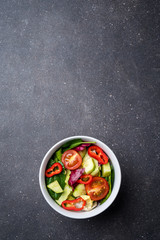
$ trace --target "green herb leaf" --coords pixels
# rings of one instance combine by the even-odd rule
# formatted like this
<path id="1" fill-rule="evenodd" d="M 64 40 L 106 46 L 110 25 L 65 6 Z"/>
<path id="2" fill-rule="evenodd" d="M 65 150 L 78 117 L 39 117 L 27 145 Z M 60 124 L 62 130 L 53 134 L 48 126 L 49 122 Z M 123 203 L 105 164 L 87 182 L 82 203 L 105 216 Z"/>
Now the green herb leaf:
<path id="1" fill-rule="evenodd" d="M 61 161 L 62 155 L 62 149 L 61 147 L 58 151 L 57 150 L 55 154 L 59 161 Z"/>
<path id="2" fill-rule="evenodd" d="M 50 167 L 59 160 L 57 158 L 54 153 L 53 155 L 49 161 L 47 165 L 46 169 L 50 168 Z"/>
<path id="3" fill-rule="evenodd" d="M 114 170 L 112 164 L 111 167 L 111 185 L 113 189 L 114 177 Z"/>
<path id="4" fill-rule="evenodd" d="M 62 148 L 65 148 L 77 142 L 82 142 L 82 140 L 80 139 L 75 139 L 70 141 L 69 141 L 62 145 Z"/>
<path id="5" fill-rule="evenodd" d="M 66 171 L 66 170 L 63 163 L 60 161 L 57 162 L 60 163 L 62 166 L 64 174 Z"/>

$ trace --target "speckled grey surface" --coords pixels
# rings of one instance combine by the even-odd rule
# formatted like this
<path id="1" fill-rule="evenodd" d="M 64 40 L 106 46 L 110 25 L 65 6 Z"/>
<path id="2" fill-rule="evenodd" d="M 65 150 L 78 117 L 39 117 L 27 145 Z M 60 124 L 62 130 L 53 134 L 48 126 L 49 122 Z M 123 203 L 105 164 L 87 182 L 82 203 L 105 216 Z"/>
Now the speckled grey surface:
<path id="1" fill-rule="evenodd" d="M 48 0 L 15 0 L 11 1 L 1 0 L 0 5 L 0 138 L 1 164 L 0 172 L 1 180 L 0 217 L 1 222 L 0 239 L 5 240 L 59 239 L 68 240 L 72 239 L 131 240 L 160 240 L 160 192 L 159 188 L 160 170 L 160 123 L 160 60 L 158 10 L 160 1 L 116 0 L 103 1 L 88 0 L 75 1 L 59 0 L 54 1 Z M 105 142 L 116 154 L 122 169 L 122 184 L 120 192 L 115 202 L 107 211 L 96 217 L 86 220 L 74 220 L 66 218 L 53 211 L 45 201 L 39 189 L 38 174 L 41 161 L 48 149 L 58 141 L 69 136 L 82 134 L 95 137 Z"/>

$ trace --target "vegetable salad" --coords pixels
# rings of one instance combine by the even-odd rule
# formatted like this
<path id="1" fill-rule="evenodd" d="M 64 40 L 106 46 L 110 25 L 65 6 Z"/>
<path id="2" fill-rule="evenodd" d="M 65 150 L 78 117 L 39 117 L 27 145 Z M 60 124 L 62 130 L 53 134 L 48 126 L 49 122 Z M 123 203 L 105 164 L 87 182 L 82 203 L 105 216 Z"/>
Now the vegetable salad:
<path id="1" fill-rule="evenodd" d="M 55 200 L 58 205 L 67 210 L 76 211 L 89 211 L 98 205 L 104 203 L 108 199 L 111 194 L 114 180 L 114 171 L 113 167 L 109 158 L 106 154 L 101 148 L 96 145 L 96 142 L 85 142 L 80 139 L 76 139 L 66 143 L 59 148 L 53 155 L 49 161 L 47 165 L 45 174 L 46 178 L 46 183 L 47 189 L 51 197 Z"/>

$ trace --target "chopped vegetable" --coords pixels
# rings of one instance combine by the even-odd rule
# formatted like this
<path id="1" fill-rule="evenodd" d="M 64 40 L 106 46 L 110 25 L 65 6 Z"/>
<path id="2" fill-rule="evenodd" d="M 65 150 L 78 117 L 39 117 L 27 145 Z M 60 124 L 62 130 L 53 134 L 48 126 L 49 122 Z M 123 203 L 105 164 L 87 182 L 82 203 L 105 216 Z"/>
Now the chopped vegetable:
<path id="1" fill-rule="evenodd" d="M 100 171 L 100 168 L 101 164 L 99 167 L 98 161 L 96 159 L 92 158 L 95 166 L 94 172 L 93 170 L 90 174 L 93 176 L 97 176 L 98 175 Z"/>
<path id="2" fill-rule="evenodd" d="M 78 181 L 76 182 L 78 183 L 85 184 L 89 184 L 92 180 L 92 175 L 88 174 L 86 175 L 82 175 Z"/>
<path id="3" fill-rule="evenodd" d="M 48 169 L 47 169 L 45 173 L 46 177 L 53 177 L 51 176 L 56 175 L 62 172 L 62 165 L 59 163 L 55 163 Z"/>
<path id="4" fill-rule="evenodd" d="M 87 152 L 85 156 L 83 159 L 82 166 L 85 170 L 85 174 L 89 174 L 94 171 L 95 167 L 94 161 L 93 160 L 88 154 Z"/>
<path id="5" fill-rule="evenodd" d="M 83 209 L 85 211 L 90 211 L 93 207 L 93 199 L 92 201 L 89 195 L 82 195 L 79 197 L 82 197 L 86 202 L 86 203 Z M 95 203 L 97 203 L 96 201 Z"/>
<path id="6" fill-rule="evenodd" d="M 59 161 L 61 161 L 62 153 L 62 148 L 60 148 L 55 154 Z"/>
<path id="7" fill-rule="evenodd" d="M 82 162 L 82 157 L 74 150 L 68 150 L 64 152 L 62 156 L 62 161 L 66 169 L 73 170 L 74 170 L 80 167 L 80 166 Z"/>
<path id="8" fill-rule="evenodd" d="M 103 164 L 102 167 L 102 177 L 106 177 L 110 175 L 111 173 L 111 169 L 109 161 L 107 164 Z"/>
<path id="9" fill-rule="evenodd" d="M 57 193 L 59 193 L 63 192 L 63 190 L 57 180 L 53 182 L 46 186 L 49 188 L 53 191 Z"/>
<path id="10" fill-rule="evenodd" d="M 82 198 L 80 197 L 74 200 L 66 200 L 62 202 L 62 207 L 67 210 L 80 211 L 83 209 L 86 203 L 86 201 Z"/>
<path id="11" fill-rule="evenodd" d="M 108 156 L 105 154 L 101 148 L 95 145 L 94 146 L 90 146 L 88 150 L 88 153 L 90 157 L 94 158 L 101 164 L 107 164 L 108 160 Z"/>
<path id="12" fill-rule="evenodd" d="M 64 190 L 62 194 L 58 200 L 55 201 L 60 205 L 61 205 L 64 200 L 66 200 L 71 193 L 72 191 L 72 187 L 66 184 L 64 188 Z"/>
<path id="13" fill-rule="evenodd" d="M 80 154 L 82 158 L 82 160 L 85 155 L 86 155 L 87 149 L 85 147 L 82 151 L 78 151 L 79 155 Z"/>
<path id="14" fill-rule="evenodd" d="M 68 182 L 69 184 L 69 185 L 73 186 L 73 184 L 77 182 L 77 181 L 84 172 L 84 168 L 80 168 L 82 169 L 78 169 L 71 171 L 70 177 Z"/>
<path id="15" fill-rule="evenodd" d="M 109 186 L 108 183 L 104 178 L 100 177 L 93 177 L 93 178 L 92 182 L 84 186 L 86 186 L 86 191 L 88 195 L 89 195 L 92 200 L 97 201 L 103 199 L 107 194 L 109 190 Z"/>
<path id="16" fill-rule="evenodd" d="M 78 196 L 86 194 L 86 192 L 85 185 L 83 184 L 78 184 L 75 188 L 73 194 L 74 197 L 78 197 Z"/>

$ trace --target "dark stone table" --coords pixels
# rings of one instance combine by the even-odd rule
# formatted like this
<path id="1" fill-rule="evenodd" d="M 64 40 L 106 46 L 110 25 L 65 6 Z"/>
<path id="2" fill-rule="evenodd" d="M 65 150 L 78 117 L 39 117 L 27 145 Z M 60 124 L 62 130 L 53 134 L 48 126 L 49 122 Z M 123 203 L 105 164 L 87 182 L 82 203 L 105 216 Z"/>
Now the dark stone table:
<path id="1" fill-rule="evenodd" d="M 160 192 L 159 188 L 160 178 L 160 116 L 160 53 L 159 42 L 160 32 L 158 20 L 159 1 L 117 0 L 102 1 L 88 0 L 73 1 L 61 0 L 0 0 L 0 115 L 1 185 L 1 196 L 0 200 L 1 210 L 1 218 L 0 240 L 44 240 L 48 239 L 67 240 L 90 240 L 94 239 L 107 240 L 160 240 Z M 95 137 L 103 141 L 112 148 L 120 162 L 122 173 L 122 185 L 118 197 L 108 210 L 96 217 L 84 220 L 73 220 L 60 215 L 47 204 L 40 191 L 38 179 L 39 168 L 42 160 L 48 149 L 58 141 L 71 135 L 86 135 Z"/>

